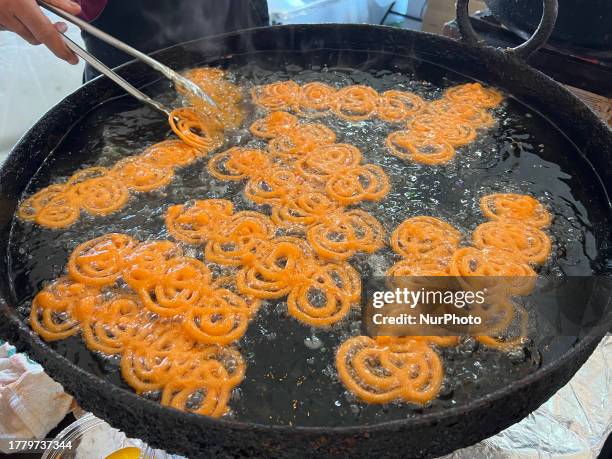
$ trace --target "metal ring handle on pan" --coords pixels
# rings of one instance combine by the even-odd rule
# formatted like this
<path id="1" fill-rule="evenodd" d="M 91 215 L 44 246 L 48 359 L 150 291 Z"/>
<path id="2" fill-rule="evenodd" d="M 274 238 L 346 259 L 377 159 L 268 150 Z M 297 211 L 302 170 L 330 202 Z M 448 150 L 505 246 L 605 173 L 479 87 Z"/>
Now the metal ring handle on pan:
<path id="1" fill-rule="evenodd" d="M 525 60 L 544 45 L 549 38 L 554 28 L 558 13 L 558 0 L 542 0 L 543 6 L 543 14 L 539 24 L 533 35 L 524 43 L 516 47 L 504 49 L 503 51 Z M 478 36 L 471 23 L 468 8 L 469 0 L 456 0 L 456 17 L 462 40 L 471 45 L 477 46 L 483 44 L 483 40 Z"/>

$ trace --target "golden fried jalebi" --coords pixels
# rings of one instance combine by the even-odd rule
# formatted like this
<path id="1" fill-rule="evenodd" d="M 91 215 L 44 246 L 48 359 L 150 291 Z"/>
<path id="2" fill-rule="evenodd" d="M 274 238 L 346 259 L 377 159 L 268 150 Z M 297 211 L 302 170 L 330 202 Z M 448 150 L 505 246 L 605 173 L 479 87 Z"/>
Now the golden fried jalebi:
<path id="1" fill-rule="evenodd" d="M 25 221 L 30 221 L 35 220 L 36 216 L 40 210 L 48 204 L 51 199 L 66 192 L 69 188 L 68 186 L 61 184 L 54 185 L 51 185 L 41 190 L 24 200 L 20 205 L 17 212 L 19 218 Z"/>
<path id="2" fill-rule="evenodd" d="M 445 91 L 444 97 L 454 102 L 467 103 L 480 108 L 494 108 L 501 104 L 504 95 L 492 88 L 485 88 L 479 83 L 469 83 L 450 88 Z"/>
<path id="3" fill-rule="evenodd" d="M 312 118 L 320 117 L 325 115 L 332 109 L 335 99 L 336 89 L 323 83 L 317 82 L 311 82 L 302 86 L 295 109 L 298 114 L 303 117 Z"/>
<path id="4" fill-rule="evenodd" d="M 449 266 L 450 275 L 457 276 L 462 284 L 469 289 L 488 288 L 494 293 L 499 293 L 509 295 L 528 295 L 534 288 L 536 275 L 535 271 L 525 262 L 513 252 L 494 248 L 481 250 L 471 247 L 456 249 Z M 486 277 L 495 277 L 491 281 L 487 281 Z"/>
<path id="5" fill-rule="evenodd" d="M 398 254 L 407 258 L 420 257 L 430 259 L 448 260 L 456 249 L 461 239 L 461 235 L 458 230 L 449 224 L 437 218 L 426 216 L 419 216 L 410 218 L 401 223 L 394 231 L 391 236 L 390 241 L 391 248 Z"/>
<path id="6" fill-rule="evenodd" d="M 59 193 L 55 193 L 47 200 L 45 205 L 38 210 L 34 218 L 36 223 L 42 226 L 50 228 L 65 228 L 77 221 L 80 215 L 80 204 L 78 196 L 70 191 Z"/>
<path id="7" fill-rule="evenodd" d="M 185 90 L 180 85 L 176 86 L 178 91 L 188 96 L 191 104 L 197 110 L 204 115 L 218 117 L 225 128 L 238 128 L 243 120 L 244 116 L 239 105 L 242 99 L 241 91 L 239 87 L 224 78 L 226 73 L 220 69 L 208 68 L 197 68 L 186 71 L 185 76 L 198 86 L 214 101 L 217 106 L 216 108 L 212 107 L 205 101 L 200 98 L 193 96 Z"/>
<path id="8" fill-rule="evenodd" d="M 211 281 L 211 274 L 207 266 L 200 261 L 189 257 L 176 257 L 169 260 L 158 268 L 149 286 L 144 286 L 137 290 L 143 304 L 148 310 L 163 317 L 173 317 L 196 305 L 207 294 L 207 288 Z"/>
<path id="9" fill-rule="evenodd" d="M 125 346 L 129 344 L 132 338 L 139 334 L 148 321 L 146 314 L 136 296 L 126 295 L 118 295 L 105 302 L 96 301 L 92 298 L 88 298 L 82 301 L 78 308 L 81 325 L 83 339 L 89 349 L 100 352 L 106 355 L 114 355 L 122 352 Z"/>
<path id="10" fill-rule="evenodd" d="M 514 315 L 518 314 L 518 323 L 516 327 L 517 330 L 512 330 L 512 327 L 507 327 L 500 336 L 482 335 L 476 336 L 476 339 L 481 343 L 488 347 L 504 351 L 522 346 L 526 342 L 528 319 L 528 313 L 524 308 L 515 307 Z"/>
<path id="11" fill-rule="evenodd" d="M 478 226 L 473 233 L 473 242 L 475 246 L 482 249 L 487 248 L 495 248 L 514 252 L 516 256 L 529 263 L 540 264 L 545 262 L 551 254 L 551 241 L 548 235 L 541 230 L 517 220 L 498 220 L 484 223 Z"/>
<path id="12" fill-rule="evenodd" d="M 125 257 L 122 278 L 133 290 L 137 291 L 154 287 L 159 277 L 166 267 L 169 260 L 175 257 L 182 256 L 182 250 L 174 243 L 170 241 L 149 241 L 140 244 L 136 247 Z"/>
<path id="13" fill-rule="evenodd" d="M 189 164 L 195 160 L 200 154 L 200 150 L 189 145 L 181 140 L 167 140 L 150 146 L 143 152 L 142 157 L 156 166 L 167 167 L 181 167 Z"/>
<path id="14" fill-rule="evenodd" d="M 236 283 L 238 290 L 244 294 L 263 299 L 276 299 L 287 295 L 296 285 L 300 285 L 316 268 L 316 262 L 306 254 L 303 245 L 303 240 L 287 237 L 274 240 L 267 243 L 260 244 L 257 248 L 254 259 L 250 266 L 244 267 L 237 274 Z"/>
<path id="15" fill-rule="evenodd" d="M 77 195 L 81 208 L 92 215 L 99 216 L 103 216 L 108 215 L 124 207 L 128 201 L 129 197 L 128 189 L 120 179 L 110 176 L 101 176 L 103 177 L 92 178 L 84 180 L 72 188 L 71 192 Z"/>
<path id="16" fill-rule="evenodd" d="M 349 312 L 351 305 L 359 301 L 361 290 L 361 281 L 358 273 L 348 264 L 329 264 L 321 266 L 302 283 L 291 290 L 287 299 L 288 309 L 289 314 L 301 322 L 317 327 L 323 327 L 332 325 L 343 319 Z"/>
<path id="17" fill-rule="evenodd" d="M 298 189 L 299 185 L 304 182 L 290 169 L 283 166 L 279 167 L 273 167 L 263 171 L 255 177 L 250 178 L 245 187 L 244 192 L 247 197 L 252 201 L 259 204 L 276 204 L 293 190 Z"/>
<path id="18" fill-rule="evenodd" d="M 383 229 L 380 223 L 368 213 L 361 210 L 353 210 L 346 212 L 338 212 L 330 215 L 319 223 L 311 227 L 307 233 L 308 241 L 318 256 L 326 260 L 342 261 L 348 259 L 357 252 L 373 253 L 383 246 Z"/>
<path id="19" fill-rule="evenodd" d="M 76 282 L 62 276 L 47 286 L 36 295 L 32 302 L 30 316 L 30 325 L 35 332 L 47 341 L 52 341 L 64 339 L 79 333 L 79 323 L 77 317 L 77 309 L 81 301 L 91 297 L 99 297 L 99 290 Z"/>
<path id="20" fill-rule="evenodd" d="M 166 226 L 170 234 L 175 238 L 181 241 L 192 244 L 198 244 L 204 242 L 216 232 L 223 220 L 231 216 L 233 212 L 233 205 L 230 201 L 218 199 L 202 200 L 195 201 L 190 205 L 176 205 L 168 208 L 165 219 Z"/>
<path id="21" fill-rule="evenodd" d="M 114 284 L 123 270 L 125 259 L 137 245 L 137 241 L 129 236 L 117 233 L 111 233 L 82 243 L 74 249 L 68 261 L 68 271 L 72 279 L 83 284 L 99 287 Z"/>
<path id="22" fill-rule="evenodd" d="M 331 145 L 319 146 L 312 151 L 305 157 L 296 163 L 295 168 L 298 174 L 305 179 L 312 183 L 321 184 L 326 183 L 330 176 L 342 170 L 359 165 L 362 158 L 361 152 L 355 146 L 348 144 L 333 144 Z"/>
<path id="23" fill-rule="evenodd" d="M 551 215 L 544 206 L 531 196 L 518 194 L 504 193 L 483 196 L 480 200 L 480 206 L 484 216 L 489 219 L 495 220 L 508 219 L 518 220 L 535 227 L 540 228 L 547 227 L 550 223 L 552 219 Z"/>
<path id="24" fill-rule="evenodd" d="M 289 314 L 301 322 L 317 327 L 329 326 L 343 319 L 348 313 L 351 306 L 351 302 L 348 297 L 338 290 L 334 285 L 330 277 L 322 269 L 311 276 L 305 283 L 291 290 L 287 299 L 288 309 Z"/>
<path id="25" fill-rule="evenodd" d="M 237 181 L 258 174 L 269 166 L 270 161 L 267 155 L 261 150 L 237 147 L 233 147 L 212 157 L 208 163 L 208 171 L 214 177 L 221 180 L 228 180 Z"/>
<path id="26" fill-rule="evenodd" d="M 460 123 L 466 123 L 476 129 L 484 129 L 492 127 L 495 123 L 493 116 L 486 110 L 468 103 L 455 102 L 448 99 L 440 99 L 431 102 L 427 107 L 427 112 L 444 118 L 455 119 Z"/>
<path id="27" fill-rule="evenodd" d="M 341 381 L 349 391 L 365 402 L 380 404 L 398 400 L 420 404 L 426 404 L 436 397 L 440 390 L 444 374 L 442 363 L 437 353 L 425 341 L 405 340 L 396 353 L 389 346 L 380 344 L 365 335 L 347 339 L 339 348 L 336 355 L 336 366 Z"/>
<path id="28" fill-rule="evenodd" d="M 408 130 L 417 138 L 429 137 L 435 141 L 446 142 L 455 147 L 467 145 L 475 140 L 477 135 L 475 130 L 471 125 L 465 122 L 462 124 L 458 118 L 423 113 L 411 118 L 407 123 Z"/>
<path id="29" fill-rule="evenodd" d="M 411 256 L 396 263 L 387 271 L 387 276 L 398 277 L 420 276 L 424 277 L 435 276 L 449 276 L 448 265 L 450 261 L 448 257 L 440 256 L 436 256 L 420 255 Z"/>
<path id="30" fill-rule="evenodd" d="M 360 121 L 370 118 L 377 108 L 378 94 L 375 90 L 368 86 L 362 85 L 353 85 L 341 89 L 337 91 L 333 110 L 337 117 L 350 121 Z"/>
<path id="31" fill-rule="evenodd" d="M 124 344 L 120 365 L 122 377 L 138 394 L 161 389 L 173 378 L 173 371 L 178 371 L 177 368 L 193 359 L 193 354 L 198 351 L 195 341 L 186 336 L 179 324 L 157 320 L 143 325 L 141 332 Z"/>
<path id="32" fill-rule="evenodd" d="M 269 217 L 261 213 L 249 211 L 241 211 L 232 216 L 206 245 L 205 254 L 206 259 L 215 263 L 232 266 L 249 265 L 253 262 L 256 250 L 261 242 L 270 240 L 274 236 L 275 228 Z"/>
<path id="33" fill-rule="evenodd" d="M 212 289 L 224 289 L 229 290 L 234 293 L 237 293 L 236 280 L 234 275 L 227 275 L 223 276 L 218 276 L 211 284 Z M 250 295 L 240 295 L 245 302 L 249 310 L 249 314 L 251 318 L 254 317 L 261 307 L 263 301 Z"/>
<path id="34" fill-rule="evenodd" d="M 109 174 L 116 177 L 122 182 L 131 190 L 138 192 L 145 192 L 155 190 L 163 187 L 170 183 L 174 177 L 174 172 L 172 167 L 156 165 L 142 157 L 135 156 L 124 159 L 116 163 Z"/>
<path id="35" fill-rule="evenodd" d="M 204 116 L 193 108 L 188 107 L 184 107 L 173 110 L 168 117 L 171 128 L 180 139 L 185 143 L 197 149 L 201 150 L 201 154 L 205 154 L 217 148 L 222 144 L 223 138 L 222 134 L 219 132 L 220 128 L 215 121 Z"/>
<path id="36" fill-rule="evenodd" d="M 326 184 L 325 190 L 330 197 L 342 205 L 349 205 L 358 203 L 365 200 L 378 201 L 384 198 L 390 190 L 390 185 L 388 177 L 384 171 L 380 166 L 369 164 L 361 166 L 355 166 L 351 168 L 341 169 L 331 176 Z"/>
<path id="37" fill-rule="evenodd" d="M 281 136 L 271 139 L 268 145 L 268 150 L 271 154 L 284 160 L 288 160 L 295 159 L 306 156 L 315 149 L 320 146 L 333 144 L 336 138 L 336 134 L 330 129 L 324 125 L 319 123 L 308 123 L 301 124 Z"/>
<path id="38" fill-rule="evenodd" d="M 246 331 L 251 314 L 251 310 L 244 299 L 227 289 L 210 290 L 207 295 L 192 307 L 186 310 L 184 316 L 182 324 L 186 332 L 195 340 L 200 343 L 225 345 L 240 339 Z"/>
<path id="39" fill-rule="evenodd" d="M 245 369 L 244 361 L 238 352 L 230 348 L 225 348 L 217 346 L 210 346 L 198 351 L 192 359 L 173 366 L 162 392 L 161 404 L 171 406 L 177 409 L 215 417 L 221 416 L 226 412 L 231 390 L 241 382 L 244 377 Z"/>
<path id="40" fill-rule="evenodd" d="M 417 134 L 410 131 L 397 131 L 392 133 L 387 137 L 386 142 L 387 147 L 395 157 L 405 160 L 410 160 L 420 163 L 430 165 L 444 164 L 450 161 L 455 155 L 455 150 L 451 144 L 440 138 L 435 138 L 427 135 Z"/>
<path id="41" fill-rule="evenodd" d="M 318 191 L 305 189 L 294 195 L 287 196 L 282 205 L 272 207 L 271 219 L 277 226 L 289 227 L 297 225 L 302 226 L 310 226 L 319 222 L 328 215 L 334 213 L 339 207 L 338 203 L 329 198 L 325 193 Z"/>
<path id="42" fill-rule="evenodd" d="M 257 86 L 251 89 L 251 94 L 253 103 L 266 109 L 271 110 L 283 110 L 292 108 L 294 104 L 299 98 L 301 90 L 300 86 L 296 83 L 292 81 L 284 81 L 282 82 L 277 82 L 261 86 Z"/>
<path id="43" fill-rule="evenodd" d="M 404 121 L 409 117 L 421 112 L 425 106 L 425 101 L 420 97 L 414 93 L 403 91 L 391 90 L 385 92 L 379 97 L 376 111 L 376 115 L 383 121 L 391 123 L 396 123 Z"/>
<path id="44" fill-rule="evenodd" d="M 280 111 L 273 111 L 265 117 L 257 120 L 250 126 L 250 132 L 257 137 L 266 138 L 272 138 L 288 134 L 298 125 L 298 119 L 294 116 L 286 112 Z"/>
<path id="45" fill-rule="evenodd" d="M 225 414 L 230 396 L 230 390 L 222 384 L 210 384 L 198 377 L 190 380 L 179 379 L 171 381 L 165 385 L 162 393 L 161 402 L 162 405 L 172 407 L 176 409 L 213 417 L 219 417 Z M 194 403 L 195 399 L 199 403 Z"/>

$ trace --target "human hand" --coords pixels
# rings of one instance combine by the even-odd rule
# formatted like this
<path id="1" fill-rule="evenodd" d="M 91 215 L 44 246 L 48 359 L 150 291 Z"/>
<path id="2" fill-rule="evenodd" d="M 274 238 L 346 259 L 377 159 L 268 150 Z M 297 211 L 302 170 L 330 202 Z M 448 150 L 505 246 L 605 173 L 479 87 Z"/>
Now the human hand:
<path id="1" fill-rule="evenodd" d="M 16 33 L 33 45 L 43 44 L 58 57 L 72 64 L 78 64 L 78 58 L 68 47 L 60 35 L 67 30 L 67 25 L 63 22 L 58 22 L 54 24 L 45 16 L 35 0 L 0 0 L 0 30 L 8 30 Z M 70 0 L 46 0 L 46 2 L 74 15 L 79 14 L 81 10 L 80 5 Z"/>

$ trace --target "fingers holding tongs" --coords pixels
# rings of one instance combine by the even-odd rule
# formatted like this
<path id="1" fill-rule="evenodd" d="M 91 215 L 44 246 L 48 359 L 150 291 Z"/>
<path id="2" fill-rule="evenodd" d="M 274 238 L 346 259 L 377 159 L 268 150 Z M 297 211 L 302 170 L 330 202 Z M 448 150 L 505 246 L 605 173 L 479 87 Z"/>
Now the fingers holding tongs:
<path id="1" fill-rule="evenodd" d="M 193 96 L 203 100 L 216 110 L 217 104 L 202 89 L 190 80 L 158 61 L 93 26 L 87 22 L 54 6 L 38 0 L 40 6 L 55 14 L 108 44 L 132 56 L 163 74 L 167 78 L 184 89 Z M 65 35 L 62 36 L 69 48 L 98 71 L 109 78 L 137 99 L 161 112 L 166 116 L 170 116 L 171 110 L 163 104 L 154 100 L 136 88 L 91 54 Z"/>

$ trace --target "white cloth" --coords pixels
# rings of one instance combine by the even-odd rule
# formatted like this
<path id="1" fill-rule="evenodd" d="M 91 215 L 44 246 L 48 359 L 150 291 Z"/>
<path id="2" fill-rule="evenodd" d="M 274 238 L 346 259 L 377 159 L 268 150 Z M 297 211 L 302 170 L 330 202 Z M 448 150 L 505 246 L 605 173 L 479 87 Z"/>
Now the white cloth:
<path id="1" fill-rule="evenodd" d="M 48 433 L 65 417 L 69 410 L 73 399 L 65 393 L 61 385 L 51 379 L 43 370 L 41 366 L 30 360 L 23 354 L 16 354 L 14 348 L 6 342 L 0 346 L 0 440 L 13 440 L 44 439 Z M 0 448 L 5 454 L 10 452 Z"/>

